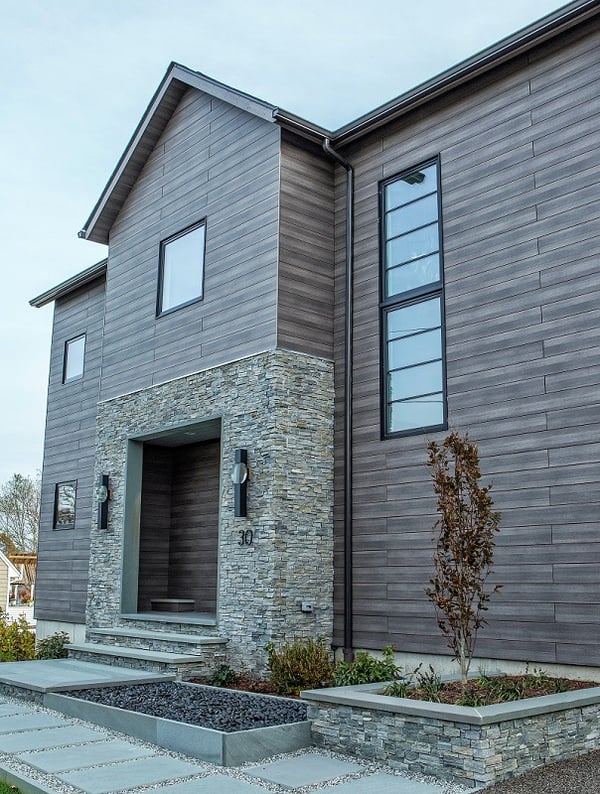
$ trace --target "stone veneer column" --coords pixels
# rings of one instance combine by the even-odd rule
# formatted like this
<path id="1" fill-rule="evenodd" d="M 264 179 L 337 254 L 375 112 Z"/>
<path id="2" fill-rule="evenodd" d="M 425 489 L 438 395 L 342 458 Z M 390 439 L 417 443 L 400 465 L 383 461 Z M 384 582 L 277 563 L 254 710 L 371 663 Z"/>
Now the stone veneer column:
<path id="1" fill-rule="evenodd" d="M 127 438 L 220 416 L 222 453 L 220 490 L 219 563 L 217 630 L 230 640 L 228 653 L 233 665 L 261 671 L 265 662 L 264 644 L 272 640 L 276 645 L 299 636 L 321 636 L 331 641 L 333 622 L 333 363 L 318 358 L 281 350 L 258 355 L 107 401 L 99 405 L 96 456 L 96 481 L 101 473 L 110 473 L 112 494 L 108 531 L 92 528 L 87 623 L 91 627 L 119 625 L 123 538 L 129 528 L 124 526 L 124 496 Z M 233 517 L 233 488 L 230 478 L 235 448 L 247 448 L 252 477 L 248 486 L 248 518 Z M 239 545 L 241 530 L 252 530 L 252 545 Z M 301 612 L 301 601 L 314 603 L 314 614 Z"/>

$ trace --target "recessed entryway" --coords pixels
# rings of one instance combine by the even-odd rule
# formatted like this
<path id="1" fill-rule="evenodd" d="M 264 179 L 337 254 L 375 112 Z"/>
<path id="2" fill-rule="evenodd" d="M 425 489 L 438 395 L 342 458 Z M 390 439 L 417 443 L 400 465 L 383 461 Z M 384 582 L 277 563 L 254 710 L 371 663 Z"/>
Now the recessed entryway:
<path id="1" fill-rule="evenodd" d="M 139 438 L 130 440 L 128 454 L 125 545 L 123 585 L 123 611 L 148 614 L 161 612 L 214 615 L 217 607 L 219 500 L 219 479 L 221 452 L 220 421 L 213 419 L 202 423 L 167 429 Z M 133 575 L 132 566 L 138 575 Z"/>

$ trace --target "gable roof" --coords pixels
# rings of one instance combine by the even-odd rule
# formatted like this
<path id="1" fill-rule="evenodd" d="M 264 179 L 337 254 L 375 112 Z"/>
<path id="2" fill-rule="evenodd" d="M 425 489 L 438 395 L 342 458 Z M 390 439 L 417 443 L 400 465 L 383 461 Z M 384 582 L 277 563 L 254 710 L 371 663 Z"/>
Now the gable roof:
<path id="1" fill-rule="evenodd" d="M 150 102 L 91 214 L 79 233 L 79 237 L 106 244 L 111 226 L 184 93 L 191 87 L 197 89 L 266 120 L 273 122 L 275 106 L 226 85 L 177 63 L 172 62 Z"/>
<path id="2" fill-rule="evenodd" d="M 291 113 L 174 62 L 170 64 L 161 82 L 79 236 L 97 242 L 107 244 L 110 229 L 149 156 L 186 90 L 193 87 L 320 144 L 327 138 L 340 148 L 415 109 L 572 28 L 600 15 L 600 0 L 576 0 L 446 71 L 334 131 L 330 131 Z M 63 296 L 106 273 L 106 259 L 99 263 L 31 300 L 31 305 L 38 307 Z"/>
<path id="3" fill-rule="evenodd" d="M 9 579 L 19 578 L 21 575 L 21 573 L 5 555 L 4 553 L 0 551 L 0 563 L 4 563 L 8 569 L 8 573 Z"/>

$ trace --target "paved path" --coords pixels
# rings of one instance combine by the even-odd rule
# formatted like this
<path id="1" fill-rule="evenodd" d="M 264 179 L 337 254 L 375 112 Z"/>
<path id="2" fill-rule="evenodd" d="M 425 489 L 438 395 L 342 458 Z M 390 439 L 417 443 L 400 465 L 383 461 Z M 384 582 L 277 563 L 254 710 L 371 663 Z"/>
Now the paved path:
<path id="1" fill-rule="evenodd" d="M 223 768 L 178 754 L 10 697 L 0 697 L 0 780 L 17 785 L 23 794 L 44 794 L 60 792 L 99 794 L 133 789 L 162 794 L 307 794 L 441 794 L 466 791 L 460 788 L 407 777 L 380 766 L 319 751 L 304 751 L 277 757 L 258 764 L 253 763 L 234 768 Z"/>

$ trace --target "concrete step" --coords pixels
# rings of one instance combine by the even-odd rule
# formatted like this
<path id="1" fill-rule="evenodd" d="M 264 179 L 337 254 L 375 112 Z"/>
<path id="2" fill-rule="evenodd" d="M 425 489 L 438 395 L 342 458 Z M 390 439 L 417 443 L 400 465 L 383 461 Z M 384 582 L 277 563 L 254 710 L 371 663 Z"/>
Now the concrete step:
<path id="1" fill-rule="evenodd" d="M 200 650 L 195 653 L 179 653 L 128 647 L 121 645 L 87 642 L 70 644 L 66 646 L 70 658 L 136 669 L 174 674 L 180 679 L 209 675 L 222 660 L 223 654 L 215 654 L 215 646 L 206 646 L 204 650 Z M 222 646 L 216 646 L 220 650 Z"/>

